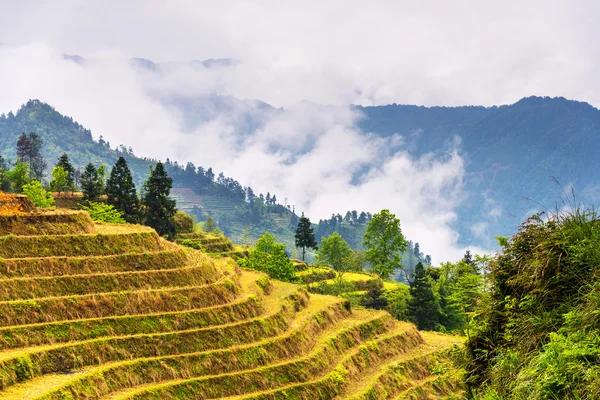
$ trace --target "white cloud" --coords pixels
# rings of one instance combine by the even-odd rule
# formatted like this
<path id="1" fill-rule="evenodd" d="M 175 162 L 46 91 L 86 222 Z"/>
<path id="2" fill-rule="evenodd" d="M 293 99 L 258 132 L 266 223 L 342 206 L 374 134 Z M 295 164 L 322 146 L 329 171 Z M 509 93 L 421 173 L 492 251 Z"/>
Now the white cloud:
<path id="1" fill-rule="evenodd" d="M 600 105 L 598 94 L 593 88 L 600 54 L 592 38 L 597 36 L 597 2 L 535 1 L 524 3 L 406 1 L 358 2 L 350 1 L 285 3 L 273 1 L 248 2 L 240 1 L 202 2 L 153 0 L 124 2 L 81 2 L 69 0 L 58 3 L 35 1 L 5 3 L 0 19 L 0 91 L 0 113 L 16 108 L 30 98 L 40 98 L 115 144 L 131 145 L 139 155 L 193 162 L 222 171 L 259 191 L 276 193 L 316 219 L 349 209 L 377 211 L 388 207 L 400 217 L 406 234 L 439 261 L 460 256 L 463 250 L 457 244 L 455 211 L 462 198 L 463 159 L 453 151 L 442 161 L 426 156 L 415 159 L 399 134 L 383 141 L 356 129 L 357 114 L 346 105 L 398 103 L 440 105 L 508 103 L 532 94 L 566 96 Z M 127 58 L 136 56 L 167 62 L 232 56 L 241 62 L 234 68 L 209 69 L 193 68 L 183 63 L 170 65 L 160 74 L 143 73 L 130 67 Z M 231 102 L 228 107 L 212 108 L 210 101 L 199 102 L 206 119 L 187 125 L 189 114 L 176 105 L 176 98 L 208 98 L 217 95 L 264 101 L 287 110 L 266 111 L 254 102 Z M 85 68 L 61 58 L 60 53 L 80 54 L 92 60 Z M 240 130 L 250 116 L 259 128 L 241 138 Z M 491 208 L 491 216 L 498 216 L 497 208 Z M 333 104 L 327 108 L 312 104 Z"/>

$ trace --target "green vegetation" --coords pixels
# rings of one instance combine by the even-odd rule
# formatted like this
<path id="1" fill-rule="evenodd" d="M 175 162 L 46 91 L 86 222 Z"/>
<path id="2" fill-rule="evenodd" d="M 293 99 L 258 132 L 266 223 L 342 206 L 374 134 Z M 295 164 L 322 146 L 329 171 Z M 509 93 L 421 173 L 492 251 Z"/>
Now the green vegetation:
<path id="1" fill-rule="evenodd" d="M 383 279 L 387 279 L 391 275 L 395 269 L 401 268 L 401 257 L 399 253 L 406 249 L 407 243 L 401 232 L 400 225 L 400 220 L 387 210 L 385 209 L 379 213 L 375 214 L 367 227 L 364 237 L 363 243 L 366 249 L 366 258 L 371 264 L 372 270 L 380 275 Z"/>
<path id="2" fill-rule="evenodd" d="M 339 284 L 341 285 L 343 281 L 343 276 L 346 271 L 356 270 L 355 267 L 351 261 L 352 251 L 348 244 L 339 233 L 335 232 L 327 238 L 322 238 L 320 247 L 317 256 L 317 260 L 319 263 L 331 266 L 336 273 Z"/>
<path id="3" fill-rule="evenodd" d="M 134 223 L 139 222 L 140 206 L 134 183 L 128 166 L 126 161 L 123 157 L 119 157 L 118 161 L 111 170 L 109 178 L 106 183 L 105 192 L 107 196 L 107 202 L 123 214 L 124 219 L 130 223 Z"/>
<path id="4" fill-rule="evenodd" d="M 54 199 L 50 193 L 46 192 L 42 185 L 38 180 L 32 180 L 28 183 L 22 186 L 23 192 L 32 202 L 36 207 L 45 208 L 51 207 L 54 203 Z"/>
<path id="5" fill-rule="evenodd" d="M 176 211 L 175 206 L 175 201 L 168 198 L 172 185 L 172 180 L 167 174 L 162 163 L 158 162 L 155 167 L 150 169 L 150 175 L 144 186 L 143 207 L 144 205 L 144 218 L 145 224 L 155 229 L 161 236 L 165 236 L 171 239 L 175 237 L 176 229 L 173 220 Z"/>
<path id="6" fill-rule="evenodd" d="M 591 399 L 600 396 L 600 368 L 597 362 L 600 348 L 598 311 L 600 303 L 598 266 L 600 262 L 600 219 L 595 211 L 575 209 L 571 212 L 545 216 L 537 215 L 526 221 L 512 239 L 501 238 L 502 253 L 492 260 L 489 267 L 490 286 L 491 290 L 489 304 L 481 308 L 482 318 L 468 344 L 471 359 L 468 365 L 468 382 L 473 393 L 484 399 Z"/>
<path id="7" fill-rule="evenodd" d="M 127 222 L 123 217 L 123 213 L 115 209 L 114 206 L 105 203 L 89 201 L 81 205 L 81 208 L 89 213 L 93 221 L 111 223 L 119 224 L 123 224 Z"/>
<path id="8" fill-rule="evenodd" d="M 241 260 L 241 265 L 245 267 L 265 272 L 272 278 L 290 282 L 295 280 L 295 270 L 293 264 L 289 259 L 285 252 L 285 246 L 276 242 L 274 236 L 267 232 L 259 238 L 254 249 L 246 260 Z"/>
<path id="9" fill-rule="evenodd" d="M 305 252 L 307 248 L 317 249 L 317 244 L 315 240 L 315 236 L 309 219 L 303 215 L 302 215 L 298 222 L 298 226 L 295 233 L 295 243 L 296 247 L 302 248 L 302 261 L 306 260 L 305 259 Z"/>
<path id="10" fill-rule="evenodd" d="M 18 161 L 15 165 L 13 169 L 7 172 L 6 176 L 7 180 L 10 184 L 11 190 L 16 193 L 22 193 L 25 185 L 30 182 L 30 170 L 28 165 L 24 162 Z"/>
<path id="11" fill-rule="evenodd" d="M 408 306 L 408 315 L 413 317 L 418 329 L 431 331 L 437 328 L 439 324 L 438 318 L 440 314 L 439 303 L 436 299 L 430 277 L 426 275 L 424 266 L 420 263 L 416 265 L 414 277 L 410 284 L 410 300 Z"/>
<path id="12" fill-rule="evenodd" d="M 96 168 L 91 162 L 86 166 L 85 170 L 81 176 L 81 189 L 83 193 L 84 200 L 91 201 L 97 201 L 104 192 L 104 170 L 103 166 Z"/>
<path id="13" fill-rule="evenodd" d="M 55 166 L 52 171 L 52 179 L 49 184 L 51 190 L 60 193 L 67 190 L 69 184 L 68 179 L 68 172 L 64 170 L 63 166 Z"/>
<path id="14" fill-rule="evenodd" d="M 76 187 L 75 176 L 76 176 L 76 172 L 67 153 L 63 153 L 60 157 L 55 167 L 59 167 L 63 169 L 67 173 L 66 180 L 66 190 L 75 191 Z"/>
<path id="15" fill-rule="evenodd" d="M 177 211 L 173 218 L 177 235 L 182 234 L 193 233 L 195 229 L 195 222 L 192 216 L 187 214 L 182 211 Z"/>

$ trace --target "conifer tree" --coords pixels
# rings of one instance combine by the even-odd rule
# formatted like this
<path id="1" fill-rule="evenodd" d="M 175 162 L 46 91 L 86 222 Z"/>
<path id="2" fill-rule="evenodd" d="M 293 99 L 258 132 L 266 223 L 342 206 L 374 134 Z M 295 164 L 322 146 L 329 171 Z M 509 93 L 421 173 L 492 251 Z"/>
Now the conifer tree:
<path id="1" fill-rule="evenodd" d="M 10 182 L 8 179 L 8 174 L 9 172 L 8 165 L 3 157 L 0 154 L 0 190 L 6 192 L 10 191 Z"/>
<path id="2" fill-rule="evenodd" d="M 440 309 L 439 304 L 435 296 L 431 279 L 427 275 L 423 265 L 420 261 L 415 267 L 414 277 L 410 284 L 410 289 L 411 298 L 409 304 L 409 313 L 419 330 L 435 330 L 439 323 Z"/>
<path id="3" fill-rule="evenodd" d="M 297 227 L 295 235 L 295 245 L 302 248 L 302 261 L 306 260 L 305 259 L 305 252 L 306 248 L 317 249 L 317 244 L 315 240 L 315 236 L 311 224 L 310 220 L 302 214 Z"/>
<path id="4" fill-rule="evenodd" d="M 27 163 L 30 167 L 31 142 L 26 133 L 22 132 L 17 141 L 16 146 L 16 152 L 18 160 L 22 162 Z"/>
<path id="5" fill-rule="evenodd" d="M 44 176 L 44 172 L 47 166 L 47 163 L 41 153 L 43 142 L 42 138 L 34 132 L 29 133 L 29 140 L 31 145 L 30 156 L 30 165 L 31 173 L 33 178 L 40 181 Z"/>
<path id="6" fill-rule="evenodd" d="M 83 195 L 84 200 L 91 201 L 96 201 L 103 193 L 104 187 L 104 183 L 103 179 L 104 175 L 104 170 L 103 166 L 97 169 L 91 162 L 86 166 L 85 170 L 81 176 L 81 188 Z"/>
<path id="7" fill-rule="evenodd" d="M 67 153 L 63 153 L 58 160 L 56 167 L 61 167 L 67 174 L 67 183 L 66 190 L 75 190 L 75 169 L 71 162 Z"/>
<path id="8" fill-rule="evenodd" d="M 17 150 L 17 156 L 18 160 L 28 164 L 30 176 L 38 180 L 42 179 L 44 175 L 44 171 L 47 166 L 47 164 L 42 155 L 41 150 L 43 143 L 42 138 L 34 132 L 27 134 L 23 132 L 19 137 L 16 144 Z"/>
<path id="9" fill-rule="evenodd" d="M 127 222 L 132 223 L 139 222 L 139 200 L 136 191 L 135 185 L 132 178 L 130 170 L 125 159 L 120 157 L 111 171 L 109 179 L 107 181 L 105 190 L 108 200 L 108 204 L 112 205 L 114 208 L 123 213 L 123 217 Z"/>
<path id="10" fill-rule="evenodd" d="M 205 222 L 203 225 L 203 231 L 207 233 L 209 233 L 215 230 L 216 227 L 214 221 L 212 217 L 208 216 L 207 217 Z"/>
<path id="11" fill-rule="evenodd" d="M 175 225 L 172 218 L 176 214 L 175 201 L 168 198 L 172 185 L 172 180 L 168 175 L 162 162 L 158 162 L 154 168 L 151 168 L 150 175 L 144 186 L 144 192 L 143 203 L 145 207 L 145 224 L 155 229 L 159 235 L 168 237 L 170 240 L 174 237 L 176 233 Z"/>
<path id="12" fill-rule="evenodd" d="M 388 302 L 383 289 L 383 282 L 380 280 L 371 280 L 368 284 L 368 289 L 364 296 L 361 300 L 361 305 L 367 308 L 375 309 L 379 310 L 387 308 Z"/>

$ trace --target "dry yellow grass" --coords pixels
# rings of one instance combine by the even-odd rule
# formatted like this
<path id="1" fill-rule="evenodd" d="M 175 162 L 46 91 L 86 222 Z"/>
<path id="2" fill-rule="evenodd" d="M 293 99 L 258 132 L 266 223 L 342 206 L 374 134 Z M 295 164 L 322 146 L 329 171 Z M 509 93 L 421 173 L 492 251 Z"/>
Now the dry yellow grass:
<path id="1" fill-rule="evenodd" d="M 412 387 L 397 386 L 388 392 L 398 394 L 405 393 L 409 397 L 459 391 L 449 369 L 446 378 L 428 373 L 428 354 L 437 354 L 463 339 L 430 333 L 419 334 L 412 324 L 399 323 L 384 311 L 360 310 L 349 311 L 349 303 L 339 297 L 310 295 L 298 285 L 271 281 L 261 273 L 241 270 L 230 257 L 215 258 L 208 254 L 190 249 L 183 250 L 159 238 L 150 228 L 133 225 L 94 224 L 94 231 L 73 233 L 86 225 L 69 226 L 68 218 L 54 221 L 49 216 L 75 216 L 79 213 L 46 213 L 47 224 L 20 230 L 33 235 L 3 236 L 0 242 L 0 254 L 12 258 L 0 261 L 0 348 L 0 399 L 51 400 L 101 398 L 111 399 L 208 398 L 269 398 L 330 399 L 374 387 L 397 376 L 401 364 L 415 362 L 420 375 L 409 376 Z M 218 248 L 225 242 L 224 238 L 203 234 L 181 236 L 196 241 L 204 246 Z M 347 273 L 344 278 L 351 281 L 372 280 L 369 274 Z M 244 248 L 227 245 L 228 253 L 242 253 Z M 395 288 L 394 282 L 385 282 L 386 289 Z"/>

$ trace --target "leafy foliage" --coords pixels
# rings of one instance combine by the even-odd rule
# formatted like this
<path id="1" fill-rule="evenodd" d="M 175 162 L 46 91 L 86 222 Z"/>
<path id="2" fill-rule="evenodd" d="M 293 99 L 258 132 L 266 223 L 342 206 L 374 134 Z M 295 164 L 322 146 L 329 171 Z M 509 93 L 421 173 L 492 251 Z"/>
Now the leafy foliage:
<path id="1" fill-rule="evenodd" d="M 356 270 L 357 264 L 353 258 L 353 252 L 349 245 L 339 233 L 335 232 L 327 238 L 322 238 L 317 257 L 317 261 L 323 264 L 330 265 L 337 273 L 337 278 L 339 284 L 342 281 L 344 272 Z"/>
<path id="2" fill-rule="evenodd" d="M 55 191 L 60 193 L 66 190 L 69 184 L 68 181 L 68 174 L 62 166 L 55 166 L 52 171 L 52 175 L 53 179 L 50 182 L 50 187 L 52 191 Z"/>
<path id="3" fill-rule="evenodd" d="M 173 217 L 177 235 L 178 234 L 183 233 L 193 233 L 195 228 L 195 222 L 192 216 L 182 211 L 177 211 L 174 217 Z"/>
<path id="4" fill-rule="evenodd" d="M 6 177 L 11 186 L 13 192 L 18 193 L 22 193 L 25 185 L 30 182 L 30 172 L 29 167 L 25 162 L 18 161 L 13 169 L 9 171 L 6 175 Z"/>
<path id="5" fill-rule="evenodd" d="M 366 249 L 366 258 L 371 263 L 373 271 L 379 274 L 383 279 L 387 279 L 394 270 L 401 267 L 401 259 L 398 253 L 405 250 L 407 244 L 402 234 L 400 227 L 400 220 L 388 210 L 384 209 L 379 213 L 375 214 L 367 227 L 364 237 L 363 243 Z"/>
<path id="6" fill-rule="evenodd" d="M 213 219 L 209 216 L 207 216 L 206 220 L 203 226 L 203 231 L 209 233 L 214 231 L 216 227 Z"/>
<path id="7" fill-rule="evenodd" d="M 69 157 L 67 153 L 63 153 L 58 160 L 56 167 L 61 167 L 65 171 L 67 175 L 66 179 L 67 183 L 66 189 L 71 191 L 75 190 L 76 185 L 75 184 L 75 169 L 71 162 Z"/>
<path id="8" fill-rule="evenodd" d="M 509 240 L 501 238 L 502 253 L 490 262 L 491 296 L 489 305 L 481 309 L 484 318 L 477 332 L 468 343 L 471 359 L 468 370 L 468 382 L 473 390 L 484 388 L 482 395 L 492 394 L 505 399 L 597 398 L 600 393 L 598 382 L 600 368 L 597 362 L 599 322 L 598 314 L 600 279 L 598 267 L 600 263 L 600 220 L 594 211 L 576 209 L 568 214 L 555 214 L 546 219 L 537 214 L 520 227 L 518 233 Z"/>
<path id="9" fill-rule="evenodd" d="M 89 213 L 92 220 L 96 221 L 109 223 L 122 224 L 127 223 L 123 217 L 123 213 L 115 209 L 114 206 L 101 202 L 96 202 L 90 201 L 85 203 L 81 204 L 81 208 Z"/>
<path id="10" fill-rule="evenodd" d="M 47 192 L 39 181 L 35 180 L 31 180 L 31 181 L 23 186 L 23 192 L 32 202 L 36 207 L 45 208 L 51 207 L 54 203 L 54 199 L 51 194 Z"/>
<path id="11" fill-rule="evenodd" d="M 435 296 L 431 279 L 426 273 L 423 265 L 419 262 L 415 268 L 414 277 L 410 284 L 410 290 L 411 298 L 409 304 L 409 314 L 419 329 L 424 330 L 434 330 L 438 328 L 440 311 L 438 301 Z"/>
<path id="12" fill-rule="evenodd" d="M 383 288 L 383 282 L 380 280 L 372 280 L 368 282 L 368 289 L 366 294 L 361 300 L 361 305 L 367 308 L 375 309 L 380 310 L 385 309 L 388 305 L 388 300 L 385 296 Z"/>
<path id="13" fill-rule="evenodd" d="M 290 282 L 295 280 L 295 270 L 293 264 L 289 259 L 285 251 L 285 246 L 276 242 L 274 236 L 267 232 L 258 239 L 255 248 L 247 259 L 239 260 L 242 266 L 260 271 L 266 272 L 272 278 Z"/>

